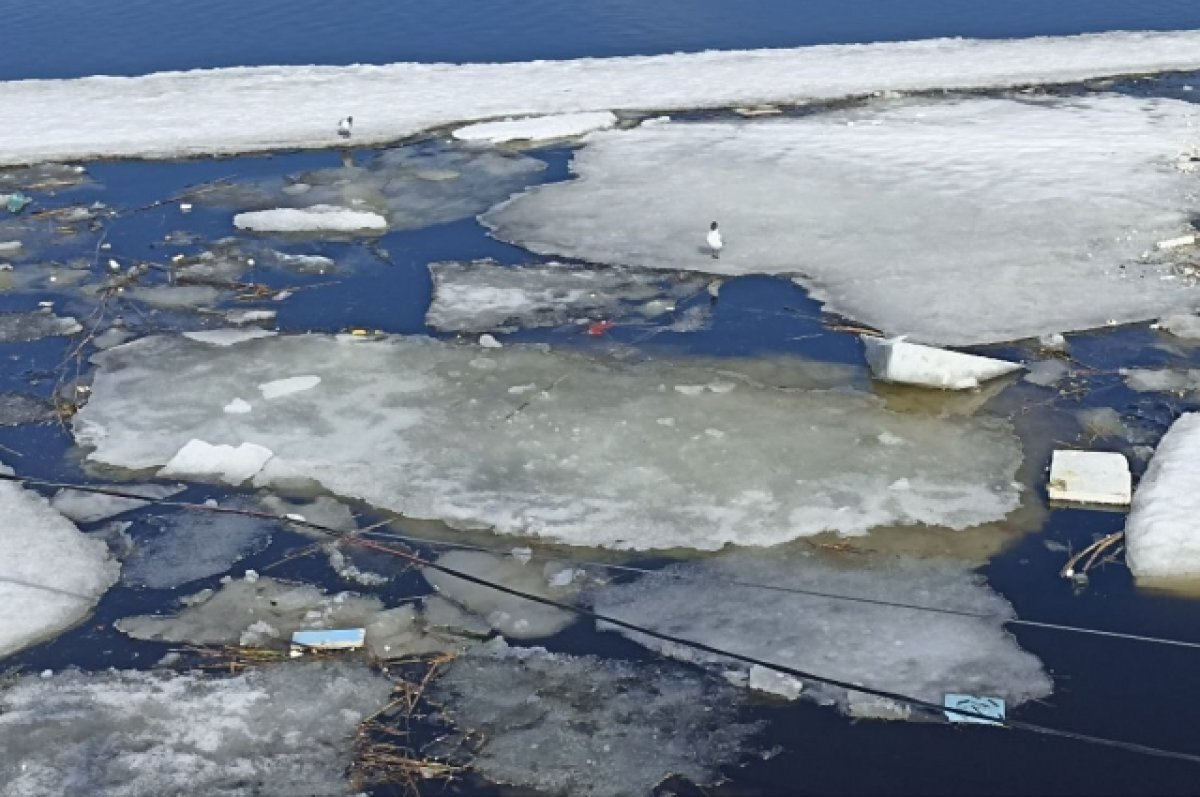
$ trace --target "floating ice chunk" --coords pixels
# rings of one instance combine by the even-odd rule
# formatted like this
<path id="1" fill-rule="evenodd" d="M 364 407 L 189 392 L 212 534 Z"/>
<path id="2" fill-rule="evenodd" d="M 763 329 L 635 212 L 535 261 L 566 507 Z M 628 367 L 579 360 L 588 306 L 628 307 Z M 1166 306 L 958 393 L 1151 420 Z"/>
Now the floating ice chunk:
<path id="1" fill-rule="evenodd" d="M 72 335 L 82 331 L 83 327 L 73 317 L 60 317 L 48 312 L 0 312 L 0 343 L 23 342 L 31 341 L 47 337 Z"/>
<path id="2" fill-rule="evenodd" d="M 122 581 L 127 584 L 159 589 L 170 589 L 198 579 L 225 573 L 237 561 L 261 550 L 269 543 L 274 524 L 258 518 L 222 513 L 197 512 L 185 510 L 162 517 L 155 517 L 152 522 L 156 528 L 151 534 L 140 534 L 132 552 L 123 562 Z"/>
<path id="3" fill-rule="evenodd" d="M 1125 382 L 1130 389 L 1140 392 L 1167 392 L 1184 394 L 1200 391 L 1200 369 L 1148 369 L 1134 368 L 1121 371 Z"/>
<path id="4" fill-rule="evenodd" d="M 786 104 L 860 96 L 879 91 L 992 88 L 1078 81 L 1093 77 L 1200 69 L 1200 34 L 1194 31 L 1112 33 L 1010 40 L 939 39 L 924 41 L 558 61 L 463 65 L 402 63 L 385 66 L 286 66 L 170 72 L 132 78 L 94 77 L 74 80 L 10 81 L 0 85 L 0 104 L 11 118 L 40 120 L 36 137 L 17 124 L 0 132 L 0 165 L 62 159 L 189 156 L 301 148 L 324 148 L 341 142 L 329 120 L 342 117 L 348 96 L 354 98 L 355 112 L 372 121 L 353 132 L 356 147 L 387 144 L 425 130 L 465 120 L 516 114 L 572 113 L 602 109 L 687 109 L 741 105 L 748 102 Z M 254 97 L 254 113 L 247 113 L 246 97 Z M 1167 154 L 1190 150 L 1190 141 Z M 1073 145 L 1089 143 L 1065 134 Z M 887 162 L 864 157 L 873 166 Z"/>
<path id="5" fill-rule="evenodd" d="M 257 232 L 278 233 L 312 233 L 321 232 L 344 233 L 368 233 L 377 234 L 387 230 L 387 219 L 374 212 L 354 210 L 332 205 L 315 205 L 307 208 L 286 208 L 240 213 L 234 216 L 233 222 L 236 227 Z"/>
<path id="6" fill-rule="evenodd" d="M 270 400 L 309 390 L 321 383 L 321 377 L 313 375 L 304 375 L 271 381 L 258 386 L 263 398 Z"/>
<path id="7" fill-rule="evenodd" d="M 612 363 L 514 344 L 486 352 L 487 371 L 471 367 L 481 350 L 418 337 L 349 341 L 321 335 L 278 336 L 228 348 L 208 347 L 177 337 L 148 337 L 100 354 L 90 400 L 72 420 L 79 443 L 94 446 L 90 460 L 131 469 L 159 468 L 192 438 L 216 440 L 228 435 L 230 418 L 221 407 L 249 385 L 304 372 L 322 378 L 320 389 L 306 392 L 303 403 L 280 400 L 278 414 L 255 411 L 236 419 L 242 438 L 257 441 L 244 468 L 223 461 L 237 452 L 200 443 L 194 473 L 253 474 L 256 487 L 277 482 L 324 489 L 416 518 L 439 519 L 462 528 L 493 527 L 498 533 L 538 535 L 575 544 L 640 549 L 679 547 L 717 549 L 728 543 L 769 545 L 825 531 L 856 535 L 883 524 L 923 524 L 964 528 L 1002 518 L 1020 503 L 1014 477 L 1022 452 L 1008 422 L 990 418 L 938 418 L 890 412 L 878 398 L 845 390 L 778 389 L 735 380 L 736 361 L 724 361 L 721 370 L 668 362 Z M 686 399 L 664 385 L 700 385 L 701 394 Z M 894 447 L 877 441 L 886 432 L 908 442 Z M 538 384 L 540 393 L 510 394 L 510 388 Z M 886 490 L 898 478 L 908 478 L 910 491 Z M 722 439 L 704 434 L 709 427 L 726 432 Z"/>
<path id="8" fill-rule="evenodd" d="M 252 411 L 252 405 L 248 402 L 240 398 L 236 397 L 223 407 L 224 412 L 228 414 L 244 414 Z"/>
<path id="9" fill-rule="evenodd" d="M 16 257 L 20 252 L 22 248 L 22 241 L 0 241 L 0 257 Z"/>
<path id="10" fill-rule="evenodd" d="M 609 111 L 598 111 L 522 118 L 478 123 L 455 129 L 451 135 L 456 140 L 471 142 L 487 142 L 495 144 L 514 142 L 535 142 L 578 137 L 593 131 L 610 128 L 618 122 L 617 117 Z"/>
<path id="11" fill-rule="evenodd" d="M 146 501 L 97 493 L 66 489 L 57 492 L 51 501 L 51 506 L 68 518 L 79 523 L 91 523 L 129 511 L 145 505 Z M 181 492 L 184 488 L 180 485 L 108 485 L 111 490 L 145 496 L 148 499 L 163 499 Z M 102 488 L 106 485 L 95 485 Z"/>
<path id="12" fill-rule="evenodd" d="M 608 586 L 595 592 L 594 607 L 599 613 L 792 668 L 940 703 L 943 693 L 960 689 L 1004 696 L 1014 705 L 1050 694 L 1052 684 L 1036 658 L 1020 649 L 1003 628 L 1003 621 L 1013 616 L 1011 607 L 962 564 L 943 561 L 857 555 L 852 565 L 776 550 L 725 554 L 700 562 L 675 565 L 662 574 L 647 575 L 634 583 Z M 762 584 L 891 602 L 950 608 L 985 615 L 981 618 L 927 612 L 757 588 Z M 609 628 L 653 649 L 681 659 L 726 664 L 728 660 L 617 628 Z M 844 690 L 806 682 L 801 695 L 819 702 L 833 699 L 845 710 L 853 699 Z"/>
<path id="13" fill-rule="evenodd" d="M 13 426 L 50 420 L 56 416 L 54 405 L 45 399 L 36 396 L 20 393 L 0 393 L 0 426 Z"/>
<path id="14" fill-rule="evenodd" d="M 235 325 L 239 325 L 258 322 L 271 322 L 275 320 L 277 313 L 275 310 L 251 310 L 233 310 L 228 312 L 225 317 L 228 322 Z"/>
<path id="15" fill-rule="evenodd" d="M 540 649 L 520 649 L 488 644 L 456 659 L 432 686 L 433 698 L 450 709 L 460 730 L 481 740 L 470 766 L 489 780 L 514 786 L 520 793 L 567 794 L 583 797 L 622 797 L 651 794 L 665 777 L 675 774 L 701 786 L 717 779 L 720 767 L 737 762 L 758 726 L 739 721 L 736 693 L 728 686 L 706 675 L 663 666 L 583 656 L 552 654 Z"/>
<path id="16" fill-rule="evenodd" d="M 1200 287 L 1156 279 L 1169 264 L 1141 257 L 1156 241 L 1186 225 L 1197 208 L 1193 177 L 1161 165 L 1195 136 L 1196 105 L 1176 100 L 1093 94 L 1070 101 L 984 98 L 891 102 L 794 118 L 746 122 L 673 123 L 593 133 L 571 163 L 580 178 L 534 187 L 481 217 L 497 237 L 546 255 L 570 256 L 591 262 L 728 274 L 765 273 L 792 275 L 830 310 L 881 329 L 937 345 L 969 345 L 1142 320 L 1196 305 Z M 729 231 L 730 244 L 719 261 L 707 256 L 695 242 L 711 217 Z"/>
<path id="17" fill-rule="evenodd" d="M 1065 353 L 1068 349 L 1068 344 L 1065 336 L 1057 332 L 1040 335 L 1038 338 L 1038 346 L 1045 351 L 1061 353 Z"/>
<path id="18" fill-rule="evenodd" d="M 1155 324 L 1155 328 L 1162 329 L 1177 337 L 1191 340 L 1200 339 L 1200 316 L 1188 314 L 1176 314 L 1161 319 Z"/>
<path id="19" fill-rule="evenodd" d="M 192 439 L 176 452 L 158 472 L 158 477 L 171 478 L 191 478 L 196 479 L 215 478 L 234 486 L 242 484 L 260 471 L 273 454 L 268 448 L 252 443 L 242 443 L 236 447 L 224 444 L 213 445 L 199 439 Z"/>
<path id="20" fill-rule="evenodd" d="M 1055 450 L 1052 456 L 1047 494 L 1051 500 L 1072 503 L 1126 506 L 1130 503 L 1132 491 L 1131 476 L 1126 458 L 1122 454 L 1110 452 Z"/>
<path id="21" fill-rule="evenodd" d="M 69 521 L 51 507 L 46 499 L 11 482 L 3 481 L 0 485 L 0 606 L 0 658 L 61 632 L 85 618 L 99 599 L 117 578 L 119 566 L 111 557 L 105 542 L 80 533 Z M 14 748 L 6 744 L 3 758 L 11 762 Z M 8 717 L 0 713 L 0 728 Z"/>
<path id="22" fill-rule="evenodd" d="M 1023 379 L 1033 384 L 1044 387 L 1052 386 L 1071 373 L 1071 367 L 1067 362 L 1057 359 L 1051 359 L 1030 363 L 1026 366 L 1028 370 Z"/>
<path id="23" fill-rule="evenodd" d="M 502 347 L 502 345 L 493 335 L 485 333 L 479 337 L 479 345 L 483 348 L 488 348 L 493 349 Z"/>
<path id="24" fill-rule="evenodd" d="M 952 390 L 973 389 L 983 382 L 1012 372 L 1021 368 L 1020 364 L 911 343 L 901 338 L 882 339 L 868 336 L 862 336 L 866 359 L 875 377 L 882 380 Z"/>
<path id="25" fill-rule="evenodd" d="M 277 335 L 276 331 L 253 328 L 247 329 L 225 328 L 199 331 L 186 331 L 181 334 L 192 340 L 217 346 L 232 346 L 244 341 Z"/>
<path id="26" fill-rule="evenodd" d="M 1200 537 L 1196 529 L 1196 520 L 1200 513 L 1200 413 L 1188 413 L 1177 419 L 1160 442 L 1134 496 L 1126 528 L 1126 561 L 1137 578 L 1193 578 L 1200 575 Z"/>
<path id="27" fill-rule="evenodd" d="M 748 674 L 747 686 L 752 689 L 776 695 L 787 700 L 797 700 L 801 694 L 803 689 L 803 682 L 789 675 L 758 665 L 751 665 Z"/>
<path id="28" fill-rule="evenodd" d="M 88 792 L 122 797 L 141 795 L 201 794 L 213 797 L 315 795 L 341 795 L 354 791 L 345 779 L 357 724 L 386 703 L 393 683 L 361 663 L 328 661 L 257 667 L 227 678 L 164 672 L 108 671 L 99 673 L 61 672 L 48 679 L 25 675 L 0 695 L 0 778 L 9 797 L 76 794 L 84 783 Z M 103 754 L 95 746 L 103 739 Z"/>
<path id="29" fill-rule="evenodd" d="M 127 290 L 122 294 L 129 298 L 159 307 L 168 308 L 179 308 L 215 305 L 221 299 L 221 291 L 214 287 L 201 285 L 193 286 L 178 286 L 139 286 Z"/>

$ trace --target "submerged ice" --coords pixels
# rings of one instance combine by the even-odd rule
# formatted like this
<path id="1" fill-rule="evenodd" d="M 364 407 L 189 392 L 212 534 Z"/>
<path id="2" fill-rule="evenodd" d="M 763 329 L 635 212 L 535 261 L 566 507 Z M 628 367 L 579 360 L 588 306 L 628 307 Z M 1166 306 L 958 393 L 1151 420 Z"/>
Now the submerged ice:
<path id="1" fill-rule="evenodd" d="M 580 179 L 535 187 L 483 216 L 497 236 L 543 254 L 564 255 L 600 263 L 738 274 L 762 272 L 792 275 L 833 311 L 923 342 L 957 345 L 998 341 L 1158 317 L 1165 310 L 1191 308 L 1200 290 L 1172 278 L 1171 254 L 1152 252 L 1155 242 L 1185 230 L 1198 204 L 1195 177 L 1173 167 L 1176 156 L 1200 143 L 1200 108 L 1182 101 L 1101 95 L 1058 100 L 977 98 L 960 100 L 888 102 L 790 119 L 746 122 L 662 123 L 593 134 L 572 163 Z M 719 220 L 726 244 L 719 260 L 710 257 L 703 236 L 713 219 Z"/>
<path id="2" fill-rule="evenodd" d="M 305 335 L 257 339 L 224 348 L 178 337 L 149 337 L 100 353 L 90 401 L 72 420 L 75 433 L 92 462 L 136 470 L 159 468 L 199 438 L 214 446 L 254 445 L 272 453 L 250 481 L 258 486 L 304 482 L 416 518 L 437 518 L 459 528 L 489 527 L 500 533 L 535 535 L 571 543 L 630 549 L 685 547 L 715 550 L 725 544 L 766 545 L 827 531 L 858 535 L 882 524 L 928 524 L 959 529 L 1002 518 L 1019 504 L 1019 487 L 1012 481 L 1022 453 L 1008 423 L 999 419 L 915 417 L 888 411 L 877 398 L 848 391 L 786 390 L 764 387 L 725 371 L 667 363 L 615 364 L 531 347 L 484 348 L 403 337 L 378 339 Z M 321 378 L 313 388 L 272 399 L 263 411 L 229 414 L 224 409 L 234 397 L 250 395 L 256 386 L 301 374 Z"/>

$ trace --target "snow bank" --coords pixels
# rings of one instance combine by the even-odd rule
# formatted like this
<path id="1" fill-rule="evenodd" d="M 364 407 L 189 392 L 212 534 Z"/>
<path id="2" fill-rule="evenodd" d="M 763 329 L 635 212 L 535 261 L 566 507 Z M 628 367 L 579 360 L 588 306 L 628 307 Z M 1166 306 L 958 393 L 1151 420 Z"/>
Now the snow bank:
<path id="1" fill-rule="evenodd" d="M 1197 531 L 1196 520 L 1200 515 L 1200 413 L 1188 413 L 1176 420 L 1161 441 L 1135 493 L 1126 527 L 1126 561 L 1137 578 L 1200 577 L 1200 535 Z"/>
<path id="2" fill-rule="evenodd" d="M 470 142 L 486 142 L 496 144 L 518 141 L 532 142 L 577 137 L 593 131 L 610 128 L 618 122 L 617 116 L 608 111 L 601 111 L 523 118 L 479 123 L 456 129 L 452 133 L 453 139 Z"/>
<path id="3" fill-rule="evenodd" d="M 314 205 L 306 208 L 280 208 L 235 214 L 233 222 L 236 227 L 257 232 L 276 233 L 300 233 L 321 232 L 350 233 L 387 231 L 387 219 L 374 212 L 353 210 L 332 205 Z"/>
<path id="4" fill-rule="evenodd" d="M 1200 302 L 1200 285 L 1182 284 L 1167 256 L 1153 251 L 1153 242 L 1187 228 L 1198 205 L 1194 177 L 1172 167 L 1172 158 L 1200 137 L 1200 106 L 1180 101 L 1097 94 L 1069 99 L 992 99 L 892 101 L 797 118 L 747 122 L 665 123 L 593 134 L 571 163 L 579 179 L 537 186 L 482 217 L 498 237 L 546 255 L 568 256 L 598 263 L 731 274 L 774 273 L 794 276 L 831 310 L 894 334 L 936 345 L 970 345 L 1147 319 Z M 711 219 L 719 221 L 726 245 L 719 260 L 710 257 L 703 241 Z"/>
<path id="5" fill-rule="evenodd" d="M 148 337 L 99 354 L 90 401 L 72 420 L 77 440 L 91 449 L 90 461 L 137 470 L 159 467 L 195 439 L 213 441 L 204 450 L 250 446 L 275 453 L 251 479 L 256 486 L 291 482 L 310 483 L 414 518 L 439 519 L 460 528 L 489 527 L 500 533 L 541 535 L 574 544 L 643 549 L 683 546 L 712 550 L 725 544 L 768 545 L 824 531 L 859 534 L 882 524 L 928 524 L 959 529 L 1002 518 L 1020 502 L 1013 478 L 1022 454 L 1008 422 L 996 419 L 924 417 L 890 412 L 874 397 L 849 391 L 785 390 L 753 384 L 731 372 L 733 360 L 720 370 L 669 362 L 611 363 L 519 345 L 490 349 L 402 337 L 379 339 L 302 335 L 264 338 L 222 348 L 178 337 Z M 258 385 L 299 373 L 321 377 L 319 387 L 256 406 L 250 414 L 224 412 L 232 397 L 250 395 Z M 204 455 L 185 471 L 199 478 L 228 478 L 223 458 Z"/>
<path id="6" fill-rule="evenodd" d="M 6 656 L 72 626 L 86 616 L 99 599 L 117 578 L 119 566 L 110 556 L 105 542 L 82 535 L 67 519 L 51 508 L 47 500 L 8 481 L 0 481 L 0 593 L 0 657 Z M 0 749 L 11 751 L 5 744 Z"/>
<path id="7" fill-rule="evenodd" d="M 336 134 L 337 121 L 350 109 L 356 120 L 352 145 L 388 143 L 427 129 L 456 122 L 521 114 L 545 114 L 603 110 L 675 109 L 826 100 L 885 91 L 988 88 L 1083 80 L 1090 77 L 1200 69 L 1200 31 L 1170 32 L 1126 32 L 1017 40 L 944 39 L 863 45 L 828 45 L 785 50 L 762 50 L 480 65 L 415 64 L 238 68 L 161 73 L 134 78 L 100 76 L 73 80 L 26 80 L 0 84 L 0 165 L 110 157 L 168 157 L 346 145 Z"/>
<path id="8" fill-rule="evenodd" d="M 362 664 L 331 661 L 259 667 L 230 678 L 156 672 L 59 673 L 49 678 L 25 675 L 0 695 L 0 777 L 6 797 L 67 797 L 85 792 L 113 797 L 183 794 L 235 797 L 251 794 L 267 797 L 331 797 L 352 793 L 345 776 L 357 723 L 386 703 L 393 684 Z"/>

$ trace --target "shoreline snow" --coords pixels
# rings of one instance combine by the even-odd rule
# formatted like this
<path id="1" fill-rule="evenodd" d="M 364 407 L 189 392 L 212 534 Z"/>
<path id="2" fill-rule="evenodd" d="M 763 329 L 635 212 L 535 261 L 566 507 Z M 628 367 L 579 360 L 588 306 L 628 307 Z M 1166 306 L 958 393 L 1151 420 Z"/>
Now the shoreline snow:
<path id="1" fill-rule="evenodd" d="M 686 54 L 468 65 L 402 63 L 380 66 L 245 67 L 160 73 L 136 77 L 95 76 L 68 80 L 25 80 L 0 83 L 0 166 L 59 160 L 132 157 L 153 159 L 346 146 L 336 133 L 337 120 L 351 113 L 357 119 L 351 146 L 381 145 L 445 125 L 512 116 L 610 110 L 658 111 L 756 104 L 796 104 L 892 91 L 971 90 L 1072 82 L 1093 78 L 1200 69 L 1200 31 L 1124 32 L 1010 40 L 943 39 L 858 45 L 826 45 L 782 50 L 714 51 Z"/>

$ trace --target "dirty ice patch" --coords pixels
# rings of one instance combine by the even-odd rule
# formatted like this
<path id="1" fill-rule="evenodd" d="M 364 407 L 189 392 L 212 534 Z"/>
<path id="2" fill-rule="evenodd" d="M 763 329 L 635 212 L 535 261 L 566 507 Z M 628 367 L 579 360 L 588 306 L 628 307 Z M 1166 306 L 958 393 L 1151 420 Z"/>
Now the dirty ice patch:
<path id="1" fill-rule="evenodd" d="M 117 578 L 119 566 L 111 557 L 104 541 L 81 534 L 71 522 L 51 507 L 46 499 L 11 482 L 0 480 L 0 595 L 0 658 L 67 629 L 85 617 Z M 4 473 L 12 472 L 0 465 Z"/>
<path id="2" fill-rule="evenodd" d="M 245 442 L 235 446 L 224 444 L 214 445 L 198 439 L 191 439 L 174 454 L 158 472 L 159 478 L 216 479 L 232 486 L 240 485 L 259 473 L 273 455 L 271 450 L 257 444 Z"/>
<path id="3" fill-rule="evenodd" d="M 577 137 L 593 131 L 610 128 L 618 122 L 616 115 L 608 111 L 598 111 L 500 120 L 469 125 L 454 130 L 451 135 L 457 141 L 500 144 L 514 142 L 535 142 Z"/>
<path id="4" fill-rule="evenodd" d="M 337 121 L 347 113 L 347 97 L 354 100 L 353 146 L 383 145 L 446 124 L 520 114 L 550 114 L 605 110 L 681 109 L 830 100 L 879 92 L 993 88 L 1078 81 L 1096 77 L 1200 69 L 1200 31 L 1166 32 L 1128 32 L 1005 40 L 936 39 L 922 41 L 555 61 L 465 65 L 400 63 L 384 66 L 284 66 L 168 72 L 133 78 L 100 76 L 70 80 L 28 80 L 0 83 L 0 165 L 45 161 L 132 157 L 165 158 L 346 145 L 336 132 Z"/>
<path id="5" fill-rule="evenodd" d="M 1019 504 L 1019 487 L 1013 480 L 1022 453 L 1009 422 L 1000 419 L 915 416 L 888 411 L 880 399 L 848 390 L 784 390 L 757 384 L 731 371 L 668 362 L 610 363 L 534 347 L 481 348 L 414 337 L 367 339 L 302 334 L 259 339 L 224 349 L 177 337 L 148 337 L 99 354 L 90 401 L 73 419 L 73 429 L 92 462 L 133 469 L 155 467 L 202 439 L 197 466 L 176 472 L 223 474 L 231 440 L 254 439 L 258 449 L 275 453 L 254 479 L 256 486 L 295 481 L 319 484 L 329 491 L 416 518 L 439 519 L 459 528 L 491 528 L 499 533 L 542 536 L 573 544 L 641 550 L 679 546 L 713 550 L 726 544 L 769 545 L 825 531 L 859 535 L 878 525 L 926 524 L 961 529 L 1002 518 Z M 222 410 L 229 396 L 300 371 L 322 378 L 321 386 L 270 404 L 271 411 L 232 416 Z M 239 477 L 260 467 L 257 458 Z"/>
<path id="6" fill-rule="evenodd" d="M 677 301 L 702 293 L 708 280 L 701 275 L 677 276 L 651 270 L 620 268 L 585 268 L 559 263 L 550 263 L 513 267 L 486 260 L 467 262 L 442 262 L 430 264 L 429 268 L 433 281 L 433 297 L 426 315 L 426 324 L 439 330 L 474 332 L 511 328 L 525 328 L 560 325 L 580 319 L 607 318 L 616 314 L 655 317 L 675 312 Z"/>
<path id="7" fill-rule="evenodd" d="M 655 786 L 673 774 L 702 786 L 718 779 L 720 766 L 736 763 L 759 726 L 740 719 L 736 692 L 713 678 L 677 667 L 550 653 L 540 648 L 517 648 L 491 643 L 457 658 L 432 686 L 434 699 L 445 705 L 458 730 L 481 740 L 470 766 L 490 781 L 515 786 L 520 792 L 587 797 L 618 797 L 656 793 Z"/>
<path id="8" fill-rule="evenodd" d="M 1134 575 L 1140 578 L 1194 578 L 1200 575 L 1200 536 L 1197 532 L 1196 519 L 1200 510 L 1200 414 L 1188 413 L 1176 420 L 1161 440 L 1134 495 L 1126 530 L 1127 562 Z"/>
<path id="9" fill-rule="evenodd" d="M 599 613 L 774 663 L 884 690 L 897 692 L 940 704 L 946 691 L 1001 696 L 1013 705 L 1048 695 L 1053 685 L 1037 658 L 1023 651 L 1003 627 L 1003 621 L 1014 616 L 1010 605 L 962 565 L 945 561 L 855 556 L 853 562 L 833 563 L 799 553 L 745 551 L 694 563 L 675 565 L 631 583 L 610 586 L 595 594 L 594 607 Z M 752 585 L 767 585 L 988 614 L 987 620 L 763 589 Z M 851 713 L 864 714 L 862 696 L 814 683 L 804 683 L 801 695 L 822 702 L 832 700 Z M 697 651 L 610 626 L 649 648 L 686 660 L 729 664 Z"/>
<path id="10" fill-rule="evenodd" d="M 1197 205 L 1195 178 L 1172 166 L 1177 153 L 1196 145 L 1200 107 L 1183 101 L 1101 95 L 1058 100 L 974 99 L 890 102 L 790 119 L 745 122 L 667 123 L 593 134 L 571 164 L 579 179 L 535 187 L 482 217 L 498 237 L 546 255 L 563 255 L 600 263 L 732 274 L 769 273 L 792 275 L 832 310 L 896 335 L 941 345 L 977 344 L 1148 319 L 1196 304 L 1200 289 L 1177 281 L 1169 255 L 1153 252 L 1155 242 L 1187 228 Z M 719 259 L 710 257 L 704 237 L 711 220 L 718 220 L 726 243 Z"/>
<path id="11" fill-rule="evenodd" d="M 0 775 L 7 797 L 64 797 L 79 793 L 81 783 L 89 793 L 123 797 L 188 793 L 227 797 L 250 794 L 279 797 L 301 794 L 333 797 L 353 793 L 343 774 L 351 763 L 352 743 L 358 723 L 386 703 L 393 684 L 361 663 L 330 661 L 258 667 L 229 678 L 162 672 L 110 671 L 101 673 L 61 672 L 50 677 L 24 676 L 0 694 Z"/>
<path id="12" fill-rule="evenodd" d="M 241 213 L 234 216 L 233 223 L 238 228 L 256 232 L 275 233 L 381 233 L 387 230 L 387 220 L 375 212 L 354 210 L 331 205 L 314 205 L 306 208 L 281 208 Z"/>

